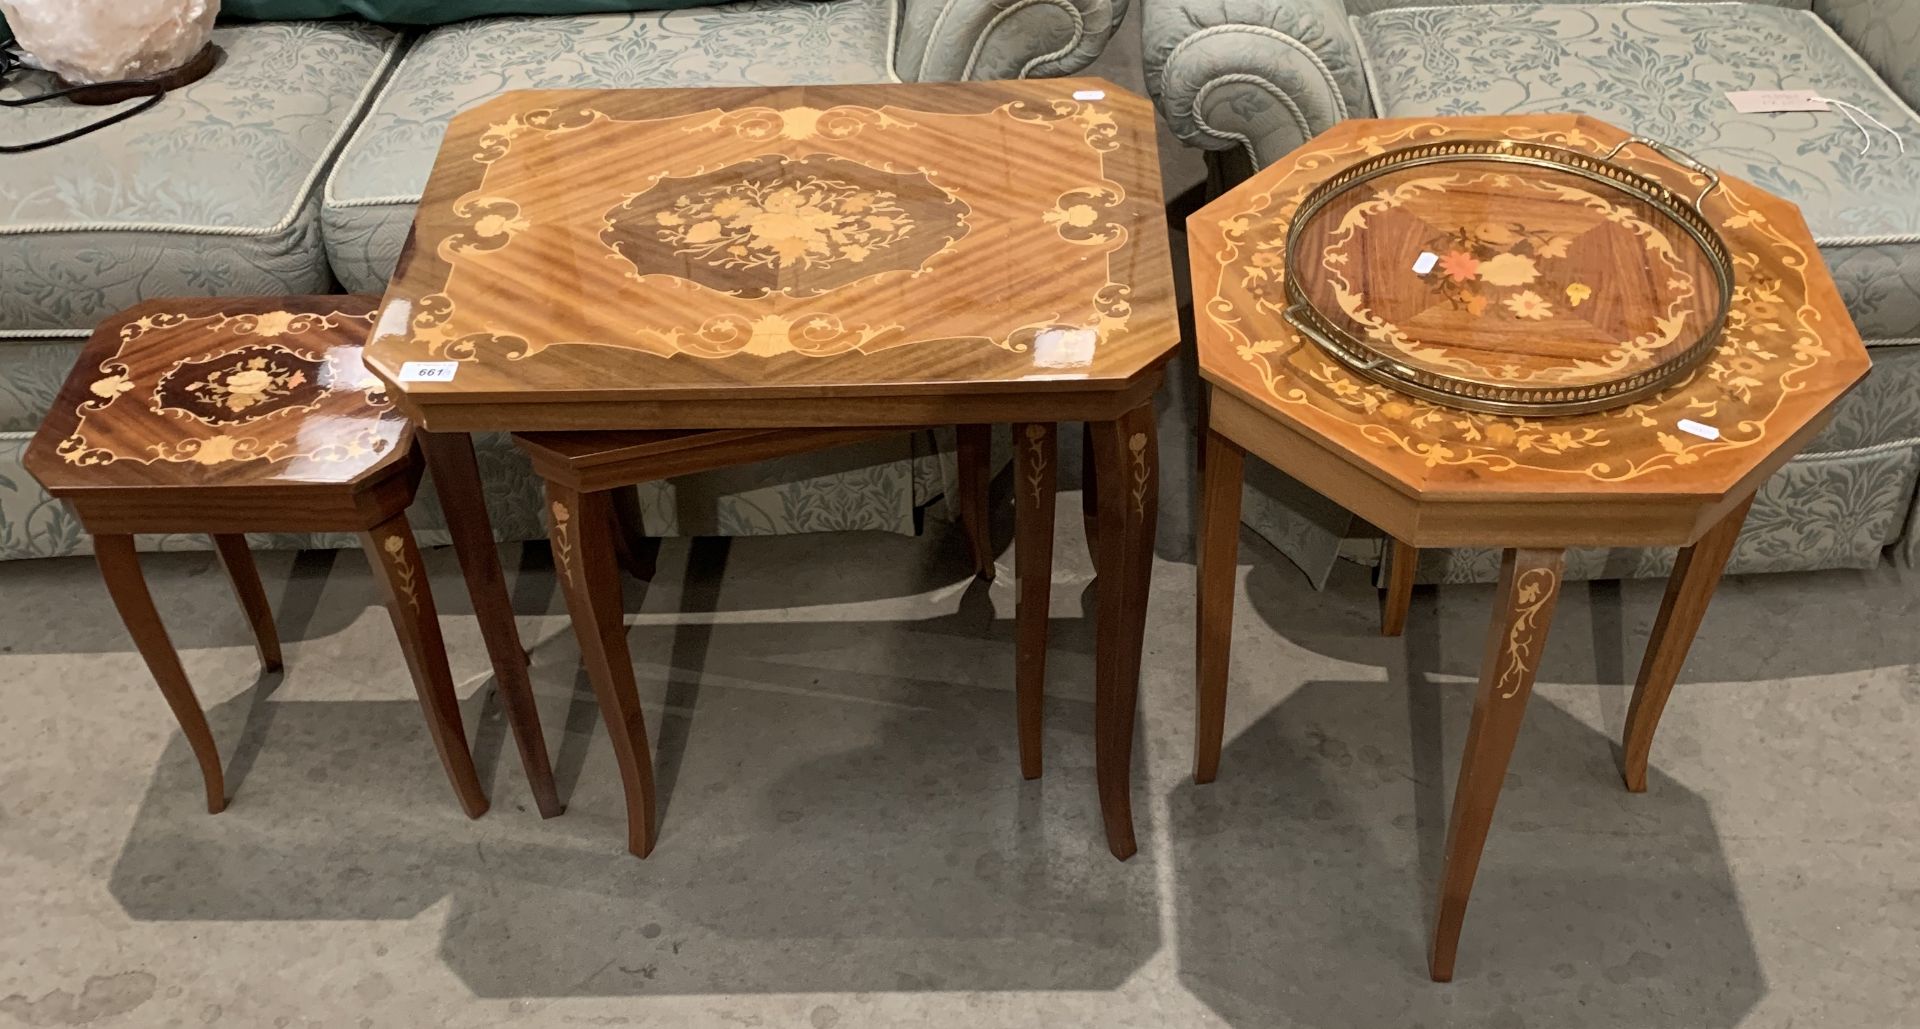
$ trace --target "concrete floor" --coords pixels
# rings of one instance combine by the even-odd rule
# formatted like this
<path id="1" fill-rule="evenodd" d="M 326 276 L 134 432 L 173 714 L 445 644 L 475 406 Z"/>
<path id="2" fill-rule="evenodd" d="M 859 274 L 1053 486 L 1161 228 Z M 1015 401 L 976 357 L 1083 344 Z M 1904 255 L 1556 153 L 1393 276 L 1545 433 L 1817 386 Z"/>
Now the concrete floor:
<path id="1" fill-rule="evenodd" d="M 1919 599 L 1895 570 L 1728 580 L 1665 718 L 1648 795 L 1624 793 L 1614 764 L 1629 682 L 1659 595 L 1657 582 L 1576 585 L 1562 603 L 1466 926 L 1457 982 L 1428 983 L 1421 954 L 1489 589 L 1421 590 L 1406 639 L 1375 636 L 1373 590 L 1352 566 L 1323 594 L 1250 535 L 1244 546 L 1227 748 L 1219 782 L 1191 784 L 1191 564 L 1162 558 L 1155 569 L 1135 777 L 1141 853 L 1123 865 L 1104 853 L 1091 778 L 1089 571 L 1076 518 L 1060 519 L 1044 779 L 1019 779 L 1013 730 L 1010 550 L 993 585 L 968 581 L 954 534 L 668 542 L 654 584 L 629 583 L 630 634 L 659 768 L 662 840 L 645 863 L 624 855 L 621 795 L 542 544 L 504 549 L 568 813 L 538 819 L 492 696 L 484 655 L 449 551 L 428 557 L 492 812 L 469 823 L 443 780 L 359 554 L 273 553 L 262 560 L 287 645 L 288 671 L 263 680 L 219 569 L 208 554 L 151 556 L 149 573 L 228 760 L 231 809 L 207 816 L 191 758 L 84 558 L 0 565 L 0 878 L 8 893 L 0 949 L 0 1024 L 132 1026 L 857 1025 L 1837 1027 L 1913 1025 L 1920 1005 Z"/>
<path id="2" fill-rule="evenodd" d="M 233 805 L 208 817 L 189 753 L 84 558 L 0 565 L 0 1026 L 828 1026 L 1637 1027 L 1892 1027 L 1920 1021 L 1920 590 L 1900 571 L 1779 576 L 1726 583 L 1666 715 L 1648 795 L 1625 794 L 1614 761 L 1630 683 L 1659 595 L 1659 583 L 1575 585 L 1563 601 L 1470 910 L 1455 983 L 1427 982 L 1422 959 L 1448 803 L 1491 591 L 1479 586 L 1420 591 L 1405 639 L 1376 636 L 1374 595 L 1359 569 L 1343 567 L 1325 594 L 1250 535 L 1244 544 L 1227 748 L 1218 783 L 1190 782 L 1192 370 L 1181 364 L 1163 398 L 1164 509 L 1144 665 L 1134 791 L 1142 851 L 1125 865 L 1105 854 L 1091 780 L 1089 571 L 1071 494 L 1062 497 L 1044 780 L 1019 779 L 1013 727 L 1011 551 L 992 586 L 966 578 L 958 539 L 940 525 L 924 539 L 820 537 L 667 543 L 654 584 L 629 584 L 630 634 L 656 754 L 663 837 L 647 862 L 625 856 L 621 794 L 542 544 L 503 551 L 568 812 L 545 823 L 533 813 L 450 552 L 427 559 L 492 812 L 469 823 L 444 783 L 360 555 L 275 553 L 261 559 L 288 651 L 285 675 L 260 679 L 242 621 L 210 554 L 149 557 L 149 576 L 224 750 Z M 1129 24 L 1096 71 L 1138 86 L 1138 29 Z M 1195 154 L 1162 144 L 1170 197 L 1199 181 Z"/>

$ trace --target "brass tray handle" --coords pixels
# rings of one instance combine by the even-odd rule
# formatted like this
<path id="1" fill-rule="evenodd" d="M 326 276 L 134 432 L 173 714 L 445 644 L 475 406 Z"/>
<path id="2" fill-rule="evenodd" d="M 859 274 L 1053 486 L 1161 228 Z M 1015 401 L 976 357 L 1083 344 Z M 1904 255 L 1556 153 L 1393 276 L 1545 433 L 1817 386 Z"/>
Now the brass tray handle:
<path id="1" fill-rule="evenodd" d="M 1283 319 L 1295 330 L 1313 341 L 1325 351 L 1335 356 L 1351 368 L 1362 371 L 1373 371 L 1396 364 L 1384 356 L 1365 358 L 1355 355 L 1326 333 L 1307 315 L 1309 308 L 1295 302 L 1282 310 Z"/>
<path id="2" fill-rule="evenodd" d="M 1612 161 L 1627 147 L 1638 144 L 1652 150 L 1694 172 L 1706 178 L 1709 182 L 1691 202 L 1694 211 L 1704 216 L 1702 206 L 1707 196 L 1721 186 L 1721 177 L 1717 171 L 1680 148 L 1649 137 L 1633 136 L 1623 140 L 1604 155 L 1603 160 Z"/>

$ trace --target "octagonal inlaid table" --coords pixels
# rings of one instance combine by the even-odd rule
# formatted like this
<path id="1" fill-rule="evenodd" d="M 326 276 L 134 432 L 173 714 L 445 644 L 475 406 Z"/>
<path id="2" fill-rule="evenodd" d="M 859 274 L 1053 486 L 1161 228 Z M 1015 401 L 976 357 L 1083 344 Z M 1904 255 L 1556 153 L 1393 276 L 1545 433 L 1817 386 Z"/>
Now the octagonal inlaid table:
<path id="1" fill-rule="evenodd" d="M 1449 828 L 1429 973 L 1449 980 L 1469 894 L 1561 586 L 1564 547 L 1681 546 L 1626 716 L 1624 781 L 1642 792 L 1654 728 L 1757 489 L 1827 423 L 1833 404 L 1866 374 L 1870 360 L 1796 208 L 1741 180 L 1711 177 L 1588 117 L 1557 116 L 1345 121 L 1193 215 L 1189 223 L 1200 363 L 1210 393 L 1199 566 L 1196 780 L 1212 781 L 1221 755 L 1243 459 L 1249 451 L 1372 522 L 1395 540 L 1383 625 L 1392 634 L 1403 623 L 1417 547 L 1503 547 L 1501 572 Z M 1604 157 L 1663 183 L 1646 194 L 1698 214 L 1701 249 L 1687 250 L 1687 227 L 1656 222 L 1655 204 L 1609 198 L 1607 180 L 1532 173 L 1501 158 L 1438 163 L 1492 141 L 1497 155 L 1551 147 L 1584 167 Z M 1326 222 L 1299 216 L 1324 190 L 1405 158 L 1403 169 L 1371 182 Z M 1731 276 L 1718 284 L 1708 255 L 1722 242 Z M 1316 295 L 1334 300 L 1324 317 L 1299 310 Z M 1534 407 L 1564 402 L 1582 413 L 1546 416 Z M 1712 325 L 1724 286 L 1724 332 Z"/>
<path id="2" fill-rule="evenodd" d="M 368 363 L 418 424 L 502 678 L 524 674 L 465 433 L 1016 425 L 1021 621 L 1041 634 L 1021 633 L 1019 676 L 1041 675 L 1047 590 L 1051 531 L 1055 422 L 1089 422 L 1098 580 L 1095 734 L 1100 798 L 1110 850 L 1121 859 L 1134 853 L 1128 769 L 1157 496 L 1158 461 L 1152 399 L 1178 337 L 1150 104 L 1098 79 L 951 84 L 507 93 L 452 120 L 367 352 Z"/>

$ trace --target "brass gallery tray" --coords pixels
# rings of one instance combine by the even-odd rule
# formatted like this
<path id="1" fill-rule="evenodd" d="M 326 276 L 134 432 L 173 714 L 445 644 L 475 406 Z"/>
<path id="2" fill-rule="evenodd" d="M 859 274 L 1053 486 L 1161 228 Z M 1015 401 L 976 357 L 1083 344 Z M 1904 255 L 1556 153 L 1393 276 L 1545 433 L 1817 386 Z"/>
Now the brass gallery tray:
<path id="1" fill-rule="evenodd" d="M 1727 247 L 1699 208 L 1719 182 L 1717 174 L 1686 155 L 1650 140 L 1633 138 L 1602 155 L 1507 139 L 1437 142 L 1384 151 L 1336 174 L 1305 196 L 1292 222 L 1286 253 L 1287 321 L 1353 370 L 1399 390 L 1459 408 L 1519 415 L 1572 414 L 1610 408 L 1650 394 L 1690 372 L 1718 345 L 1732 297 L 1734 274 Z M 1661 174 L 1642 173 L 1615 160 L 1633 143 L 1654 155 L 1642 160 Z M 1686 195 L 1666 182 L 1690 182 Z"/>

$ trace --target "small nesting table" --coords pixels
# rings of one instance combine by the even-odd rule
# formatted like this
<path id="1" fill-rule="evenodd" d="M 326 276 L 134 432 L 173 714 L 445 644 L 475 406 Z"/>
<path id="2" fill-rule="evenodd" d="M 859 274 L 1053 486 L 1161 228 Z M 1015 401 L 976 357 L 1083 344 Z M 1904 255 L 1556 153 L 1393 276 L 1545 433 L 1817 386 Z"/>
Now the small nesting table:
<path id="1" fill-rule="evenodd" d="M 97 328 L 27 451 L 25 465 L 52 495 L 68 503 L 90 535 L 107 588 L 137 647 L 178 720 L 201 769 L 209 812 L 219 813 L 228 801 L 217 747 L 140 571 L 133 533 L 209 533 L 254 634 L 264 669 L 278 670 L 282 657 L 272 615 L 243 533 L 349 531 L 360 535 L 426 716 L 430 735 L 464 812 L 478 818 L 489 806 L 469 752 L 432 596 L 407 516 L 423 470 L 409 421 L 390 405 L 384 383 L 366 371 L 360 354 L 375 310 L 371 297 L 155 300 L 108 319 Z M 529 695 L 505 695 L 517 729 L 532 728 L 519 742 L 543 775 L 546 755 Z"/>
<path id="2" fill-rule="evenodd" d="M 1015 425 L 1020 636 L 1016 665 L 1021 697 L 1037 699 L 1045 649 L 1057 422 L 1088 422 L 1097 491 L 1096 767 L 1108 848 L 1122 860 L 1135 852 L 1129 770 L 1159 476 L 1153 398 L 1178 339 L 1151 105 L 1095 78 L 942 84 L 508 93 L 453 118 L 368 348 L 367 361 L 418 425 L 503 679 L 516 646 L 474 474 L 469 432 L 859 430 L 961 425 L 964 443 L 998 422 Z M 645 793 L 637 761 L 621 762 L 629 800 Z M 618 735 L 636 713 L 602 704 L 603 719 Z M 1037 731 L 1023 751 L 1023 772 L 1038 774 Z M 651 834 L 629 831 L 630 850 L 644 855 Z M 595 620 L 582 632 L 603 635 L 618 628 Z"/>
<path id="3" fill-rule="evenodd" d="M 1313 188 L 1396 146 L 1510 138 L 1603 155 L 1628 139 L 1626 132 L 1580 116 L 1345 121 L 1194 215 L 1189 223 L 1201 371 L 1209 387 L 1200 549 L 1195 780 L 1213 780 L 1221 755 L 1244 456 L 1251 452 L 1378 526 L 1395 541 L 1382 627 L 1391 635 L 1403 625 L 1418 547 L 1493 546 L 1505 551 L 1451 817 L 1429 971 L 1435 981 L 1451 979 L 1467 901 L 1561 588 L 1564 547 L 1673 545 L 1681 548 L 1633 694 L 1626 725 L 1624 777 L 1629 790 L 1643 791 L 1653 731 L 1757 489 L 1827 423 L 1833 404 L 1867 373 L 1870 361 L 1804 222 L 1792 205 L 1731 177 L 1707 192 L 1699 210 L 1723 238 L 1735 272 L 1724 336 L 1699 368 L 1660 392 L 1592 413 L 1553 417 L 1487 414 L 1432 402 L 1364 375 L 1288 326 L 1283 257 L 1296 212 Z M 1350 278 L 1365 264 L 1382 269 L 1339 295 L 1381 341 L 1408 349 L 1408 362 L 1438 360 L 1495 367 L 1487 382 L 1501 386 L 1527 376 L 1518 354 L 1549 334 L 1576 341 L 1547 356 L 1580 371 L 1612 360 L 1606 340 L 1626 338 L 1637 348 L 1662 340 L 1669 311 L 1637 310 L 1634 289 L 1670 257 L 1639 212 L 1562 183 L 1573 203 L 1541 206 L 1538 224 L 1515 224 L 1501 172 L 1442 170 L 1369 193 L 1340 225 L 1341 235 L 1308 248 L 1316 267 Z M 1389 212 L 1410 213 L 1378 252 L 1347 257 L 1350 226 Z M 1483 318 L 1463 352 L 1435 354 L 1424 331 Z M 1691 200 L 1707 180 L 1684 172 L 1666 181 Z M 1662 269 L 1653 287 L 1692 297 L 1696 286 L 1671 280 Z"/>

